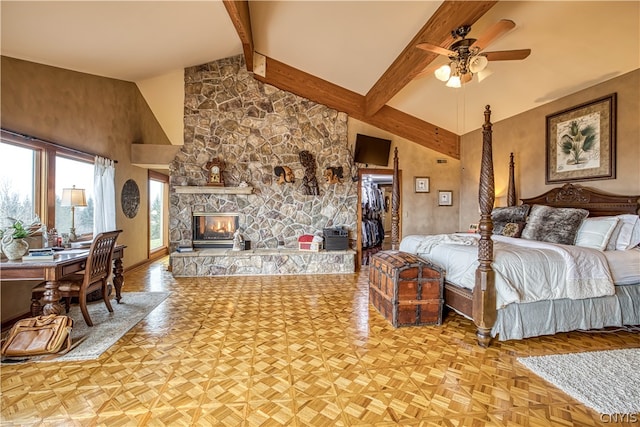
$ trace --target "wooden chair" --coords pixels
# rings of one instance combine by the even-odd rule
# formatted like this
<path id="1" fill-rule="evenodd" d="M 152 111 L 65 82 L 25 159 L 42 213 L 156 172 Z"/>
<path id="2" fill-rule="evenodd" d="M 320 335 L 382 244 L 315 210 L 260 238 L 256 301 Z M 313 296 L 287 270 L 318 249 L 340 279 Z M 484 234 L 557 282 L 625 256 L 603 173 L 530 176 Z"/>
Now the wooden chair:
<path id="1" fill-rule="evenodd" d="M 62 277 L 59 281 L 59 292 L 65 300 L 66 313 L 69 311 L 71 297 L 78 297 L 82 314 L 87 325 L 93 327 L 93 323 L 88 312 L 86 298 L 87 294 L 99 289 L 102 291 L 102 297 L 109 312 L 114 312 L 109 300 L 107 282 L 112 270 L 112 261 L 113 251 L 118 236 L 122 230 L 99 233 L 94 239 L 90 248 L 84 272 L 72 274 Z M 43 282 L 32 290 L 32 307 L 39 306 L 38 301 L 43 295 L 46 289 Z"/>

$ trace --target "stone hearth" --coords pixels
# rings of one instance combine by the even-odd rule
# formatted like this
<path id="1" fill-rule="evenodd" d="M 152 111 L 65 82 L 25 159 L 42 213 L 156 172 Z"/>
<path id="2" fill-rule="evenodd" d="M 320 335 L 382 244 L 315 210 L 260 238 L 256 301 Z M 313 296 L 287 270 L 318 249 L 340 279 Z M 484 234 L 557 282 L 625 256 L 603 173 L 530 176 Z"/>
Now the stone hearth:
<path id="1" fill-rule="evenodd" d="M 215 249 L 203 249 L 193 252 L 172 254 L 172 274 L 177 277 L 202 277 L 218 275 L 228 276 L 241 275 L 286 275 L 311 274 L 353 273 L 355 269 L 355 257 L 356 253 L 354 250 L 309 252 L 295 249 L 262 249 L 242 251 L 238 251 Z"/>

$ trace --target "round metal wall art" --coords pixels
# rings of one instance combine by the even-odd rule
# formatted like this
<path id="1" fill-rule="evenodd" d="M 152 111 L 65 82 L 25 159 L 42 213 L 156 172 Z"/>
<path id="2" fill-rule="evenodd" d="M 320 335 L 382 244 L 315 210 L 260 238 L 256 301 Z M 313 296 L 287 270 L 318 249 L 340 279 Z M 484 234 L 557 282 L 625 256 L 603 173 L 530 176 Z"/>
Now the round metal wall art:
<path id="1" fill-rule="evenodd" d="M 129 218 L 134 218 L 137 214 L 139 209 L 140 203 L 140 194 L 139 187 L 133 179 L 128 179 L 125 183 L 122 190 L 121 197 L 121 201 L 122 209 L 125 215 Z"/>

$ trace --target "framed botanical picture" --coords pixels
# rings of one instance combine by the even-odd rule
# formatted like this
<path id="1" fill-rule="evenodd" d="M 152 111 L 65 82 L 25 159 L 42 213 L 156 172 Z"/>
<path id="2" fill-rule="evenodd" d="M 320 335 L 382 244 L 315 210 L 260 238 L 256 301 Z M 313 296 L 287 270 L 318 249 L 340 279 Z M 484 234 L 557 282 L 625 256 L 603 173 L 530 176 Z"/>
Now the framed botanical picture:
<path id="1" fill-rule="evenodd" d="M 429 193 L 430 189 L 429 188 L 430 186 L 429 177 L 415 177 L 415 184 L 414 191 L 417 193 Z"/>
<path id="2" fill-rule="evenodd" d="M 452 191 L 446 190 L 441 190 L 437 193 L 439 193 L 438 198 L 438 205 L 441 206 L 453 206 Z"/>
<path id="3" fill-rule="evenodd" d="M 552 183 L 589 180 L 616 179 L 616 108 L 617 94 L 613 93 L 604 97 L 546 116 L 546 184 Z"/>

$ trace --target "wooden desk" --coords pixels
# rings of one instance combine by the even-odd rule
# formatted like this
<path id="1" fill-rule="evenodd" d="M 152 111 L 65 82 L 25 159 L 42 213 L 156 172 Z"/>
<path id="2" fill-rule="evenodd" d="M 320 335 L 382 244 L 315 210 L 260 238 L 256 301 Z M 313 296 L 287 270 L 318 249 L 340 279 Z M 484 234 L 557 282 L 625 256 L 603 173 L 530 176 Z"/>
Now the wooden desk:
<path id="1" fill-rule="evenodd" d="M 74 249 L 56 252 L 54 261 L 4 261 L 0 262 L 0 281 L 12 281 L 27 280 L 46 281 L 46 290 L 43 297 L 45 304 L 43 308 L 43 314 L 61 314 L 65 311 L 63 306 L 59 303 L 60 297 L 58 290 L 58 280 L 64 276 L 84 270 L 88 256 L 88 250 Z M 116 293 L 116 299 L 119 304 L 121 298 L 121 289 L 124 282 L 122 260 L 126 246 L 118 245 L 114 248 L 113 259 L 113 283 Z"/>

